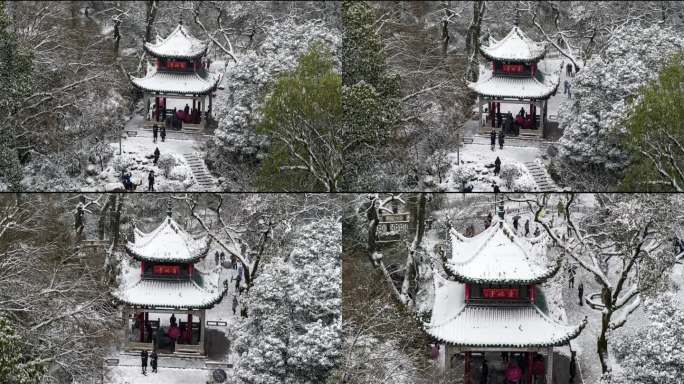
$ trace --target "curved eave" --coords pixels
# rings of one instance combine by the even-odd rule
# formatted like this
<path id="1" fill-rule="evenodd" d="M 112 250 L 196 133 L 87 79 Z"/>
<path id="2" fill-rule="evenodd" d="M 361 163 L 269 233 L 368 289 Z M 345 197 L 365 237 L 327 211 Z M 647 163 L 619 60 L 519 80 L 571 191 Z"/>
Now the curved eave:
<path id="1" fill-rule="evenodd" d="M 211 242 L 211 238 L 207 238 L 204 248 L 198 251 L 196 255 L 194 255 L 190 258 L 163 258 L 151 257 L 143 255 L 130 248 L 128 244 L 125 245 L 125 248 L 128 255 L 139 261 L 151 262 L 160 263 L 194 263 L 205 257 L 208 252 L 210 248 Z"/>
<path id="2" fill-rule="evenodd" d="M 226 293 L 228 289 L 226 286 L 224 289 L 220 291 L 218 295 L 211 300 L 202 304 L 194 305 L 190 306 L 184 305 L 178 305 L 174 304 L 166 305 L 159 305 L 143 304 L 135 302 L 130 301 L 122 298 L 118 296 L 116 292 L 110 292 L 116 301 L 123 304 L 140 308 L 150 309 L 161 308 L 186 309 L 209 309 L 213 307 L 217 304 L 221 302 Z"/>
<path id="3" fill-rule="evenodd" d="M 546 49 L 542 50 L 542 52 L 536 56 L 529 58 L 519 58 L 499 57 L 492 55 L 485 50 L 482 46 L 479 46 L 479 51 L 483 56 L 489 60 L 495 61 L 499 61 L 513 63 L 533 63 L 537 62 L 541 60 L 545 57 Z"/>
<path id="4" fill-rule="evenodd" d="M 508 98 L 513 98 L 529 100 L 547 100 L 550 96 L 556 92 L 559 85 L 559 82 L 552 83 L 553 87 L 548 89 L 544 92 L 531 96 L 521 96 L 513 94 L 508 94 L 501 92 L 496 93 L 483 91 L 480 89 L 478 87 L 479 82 L 468 82 L 467 87 L 479 95 L 487 97 Z M 538 80 L 534 78 L 531 79 L 538 82 Z"/>
<path id="5" fill-rule="evenodd" d="M 155 47 L 151 47 L 149 43 L 145 43 L 144 47 L 145 51 L 155 58 L 174 59 L 193 59 L 201 57 L 205 55 L 209 45 L 205 45 L 205 47 L 199 51 L 188 54 L 170 54 L 158 51 L 157 51 Z"/>
<path id="6" fill-rule="evenodd" d="M 142 82 L 147 78 L 140 78 L 130 77 L 131 82 L 135 87 L 144 91 L 170 94 L 186 94 L 203 95 L 208 94 L 214 92 L 217 88 L 221 78 L 220 76 L 216 76 L 213 82 L 209 84 L 204 88 L 190 91 L 178 88 L 179 89 L 163 88 L 144 85 Z"/>
<path id="7" fill-rule="evenodd" d="M 542 274 L 525 279 L 504 279 L 482 278 L 462 274 L 457 271 L 452 269 L 449 262 L 449 257 L 446 252 L 442 254 L 444 271 L 445 271 L 449 280 L 455 281 L 466 284 L 501 284 L 522 285 L 539 284 L 543 283 L 554 276 L 559 270 L 561 266 L 562 260 L 559 258 L 555 265 L 547 270 Z"/>
<path id="8" fill-rule="evenodd" d="M 433 338 L 442 342 L 455 346 L 471 348 L 533 348 L 552 347 L 565 345 L 571 340 L 577 337 L 587 325 L 588 321 L 586 316 L 581 323 L 573 327 L 557 323 L 547 316 L 542 313 L 539 309 L 535 307 L 540 316 L 544 317 L 548 321 L 556 325 L 571 328 L 564 335 L 545 342 L 511 343 L 502 342 L 500 343 L 483 343 L 461 342 L 457 342 L 450 340 L 444 338 L 431 332 L 432 325 L 423 323 L 423 330 Z M 460 316 L 468 305 L 461 307 L 458 317 Z"/>

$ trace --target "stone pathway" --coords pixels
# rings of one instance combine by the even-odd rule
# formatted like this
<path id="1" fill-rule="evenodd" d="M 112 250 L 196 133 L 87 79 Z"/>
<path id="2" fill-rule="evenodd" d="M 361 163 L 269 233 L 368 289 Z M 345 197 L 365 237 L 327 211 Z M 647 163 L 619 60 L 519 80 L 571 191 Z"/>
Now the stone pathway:
<path id="1" fill-rule="evenodd" d="M 195 153 L 184 153 L 183 156 L 191 169 L 193 173 L 193 176 L 197 182 L 201 190 L 206 191 L 215 189 L 217 184 L 216 181 L 208 170 L 205 163 L 203 159 Z"/>
<path id="2" fill-rule="evenodd" d="M 540 191 L 555 191 L 559 190 L 559 189 L 543 168 L 535 161 L 530 162 L 525 162 L 524 164 L 528 169 L 533 177 Z"/>

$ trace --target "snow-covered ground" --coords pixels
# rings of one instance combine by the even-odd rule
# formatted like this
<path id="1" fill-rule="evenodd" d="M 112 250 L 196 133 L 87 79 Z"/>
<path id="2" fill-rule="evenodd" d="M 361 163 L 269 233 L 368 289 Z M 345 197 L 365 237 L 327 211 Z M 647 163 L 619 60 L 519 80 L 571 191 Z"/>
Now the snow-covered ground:
<path id="1" fill-rule="evenodd" d="M 137 365 L 135 366 L 118 366 L 110 368 L 106 371 L 104 378 L 104 383 L 121 384 L 183 384 L 198 383 L 196 384 L 206 383 L 209 379 L 211 374 L 210 370 L 203 369 L 181 368 L 168 368 L 158 367 L 158 373 L 151 373 L 149 366 L 147 375 L 141 374 L 141 367 Z"/>
<path id="2" fill-rule="evenodd" d="M 121 168 L 131 173 L 133 183 L 137 185 L 137 191 L 148 191 L 148 175 L 150 170 L 154 171 L 155 178 L 154 187 L 155 191 L 197 191 L 202 190 L 196 180 L 184 154 L 193 154 L 203 158 L 202 147 L 204 136 L 198 135 L 179 134 L 175 132 L 168 132 L 166 139 L 163 143 L 159 137 L 157 143 L 153 142 L 152 130 L 142 130 L 142 116 L 137 115 L 126 124 L 125 132 L 137 132 L 130 136 L 124 135 L 121 141 L 122 154 L 119 156 L 119 141 L 110 144 L 115 154 L 105 166 L 104 171 L 87 179 L 86 182 L 88 186 L 83 191 L 110 191 L 124 188 L 120 180 Z M 151 157 L 157 147 L 160 152 L 160 159 L 170 155 L 174 160 L 175 165 L 170 168 L 168 175 L 165 175 L 164 171 L 160 164 L 154 165 Z"/>

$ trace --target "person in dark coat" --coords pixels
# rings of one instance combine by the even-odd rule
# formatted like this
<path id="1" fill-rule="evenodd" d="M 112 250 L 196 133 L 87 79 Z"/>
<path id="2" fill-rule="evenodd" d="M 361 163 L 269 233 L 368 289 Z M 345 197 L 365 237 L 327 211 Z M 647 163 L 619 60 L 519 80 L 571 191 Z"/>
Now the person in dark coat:
<path id="1" fill-rule="evenodd" d="M 534 237 L 538 237 L 540 235 L 540 231 L 539 227 L 535 227 L 534 236 Z"/>
<path id="2" fill-rule="evenodd" d="M 153 159 L 153 163 L 156 165 L 160 156 L 160 152 L 158 148 L 157 146 L 153 154 L 154 158 Z"/>
<path id="3" fill-rule="evenodd" d="M 579 304 L 581 306 L 583 306 L 583 295 L 584 289 L 583 284 L 581 281 L 578 286 L 578 290 Z"/>
<path id="4" fill-rule="evenodd" d="M 518 116 L 520 116 L 524 118 L 525 116 L 525 112 L 524 107 L 521 107 L 521 109 L 518 114 Z"/>
<path id="5" fill-rule="evenodd" d="M 146 375 L 146 373 L 148 362 L 148 353 L 146 350 L 142 350 L 140 355 L 141 357 L 142 374 Z"/>
<path id="6" fill-rule="evenodd" d="M 188 104 L 186 102 L 186 107 L 185 105 L 184 110 L 185 117 L 186 119 L 189 113 L 190 109 L 190 108 Z"/>
<path id="7" fill-rule="evenodd" d="M 157 369 L 158 357 L 157 353 L 153 350 L 151 354 L 150 355 L 150 364 L 153 373 L 157 373 Z"/>
<path id="8" fill-rule="evenodd" d="M 572 266 L 569 266 L 568 272 L 569 276 L 569 288 L 574 288 L 575 276 L 575 271 Z"/>
<path id="9" fill-rule="evenodd" d="M 493 190 L 495 194 L 496 194 L 500 193 L 500 189 L 498 185 L 495 183 L 493 186 Z"/>
<path id="10" fill-rule="evenodd" d="M 215 263 L 218 267 L 219 263 L 219 253 L 217 250 L 215 253 Z"/>
<path id="11" fill-rule="evenodd" d="M 519 224 L 519 216 L 514 216 L 513 221 L 513 225 L 516 232 L 517 232 Z"/>
<path id="12" fill-rule="evenodd" d="M 481 384 L 487 384 L 488 382 L 488 377 L 489 371 L 488 364 L 486 358 L 483 358 L 481 370 L 480 383 Z"/>
<path id="13" fill-rule="evenodd" d="M 160 135 L 162 143 L 163 142 L 165 141 L 166 134 L 166 130 L 165 126 L 162 126 L 161 129 Z"/>
<path id="14" fill-rule="evenodd" d="M 493 151 L 495 150 L 496 138 L 496 132 L 493 128 L 490 133 L 491 150 Z"/>
<path id="15" fill-rule="evenodd" d="M 503 131 L 502 130 L 499 134 L 499 141 L 500 149 L 503 149 L 505 136 Z"/>
<path id="16" fill-rule="evenodd" d="M 170 318 L 170 324 L 174 326 L 175 326 L 177 321 L 175 315 L 176 314 L 172 314 L 172 316 Z"/>
<path id="17" fill-rule="evenodd" d="M 148 191 L 153 192 L 154 192 L 154 171 L 152 170 L 151 169 L 148 175 L 148 183 L 149 183 L 148 187 Z"/>
<path id="18" fill-rule="evenodd" d="M 494 163 L 494 175 L 499 175 L 501 166 L 501 161 L 499 157 L 497 156 Z"/>
<path id="19" fill-rule="evenodd" d="M 232 310 L 234 316 L 238 307 L 238 301 L 237 296 L 233 296 L 232 305 Z"/>
<path id="20" fill-rule="evenodd" d="M 524 226 L 525 232 L 525 236 L 528 236 L 530 232 L 529 229 L 529 219 L 527 219 Z"/>
<path id="21" fill-rule="evenodd" d="M 157 142 L 158 132 L 158 127 L 155 123 L 153 126 L 153 142 L 155 143 Z"/>

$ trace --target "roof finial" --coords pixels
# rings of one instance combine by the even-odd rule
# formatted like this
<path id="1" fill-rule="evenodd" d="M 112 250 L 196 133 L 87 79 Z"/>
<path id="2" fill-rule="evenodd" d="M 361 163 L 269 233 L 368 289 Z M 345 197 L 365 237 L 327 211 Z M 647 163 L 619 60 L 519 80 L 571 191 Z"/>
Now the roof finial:
<path id="1" fill-rule="evenodd" d="M 519 23 L 519 11 L 520 10 L 516 9 L 516 15 L 514 23 L 515 28 L 516 27 L 518 27 Z"/>
<path id="2" fill-rule="evenodd" d="M 172 202 L 170 197 L 167 202 L 167 215 L 168 217 L 172 217 Z"/>

